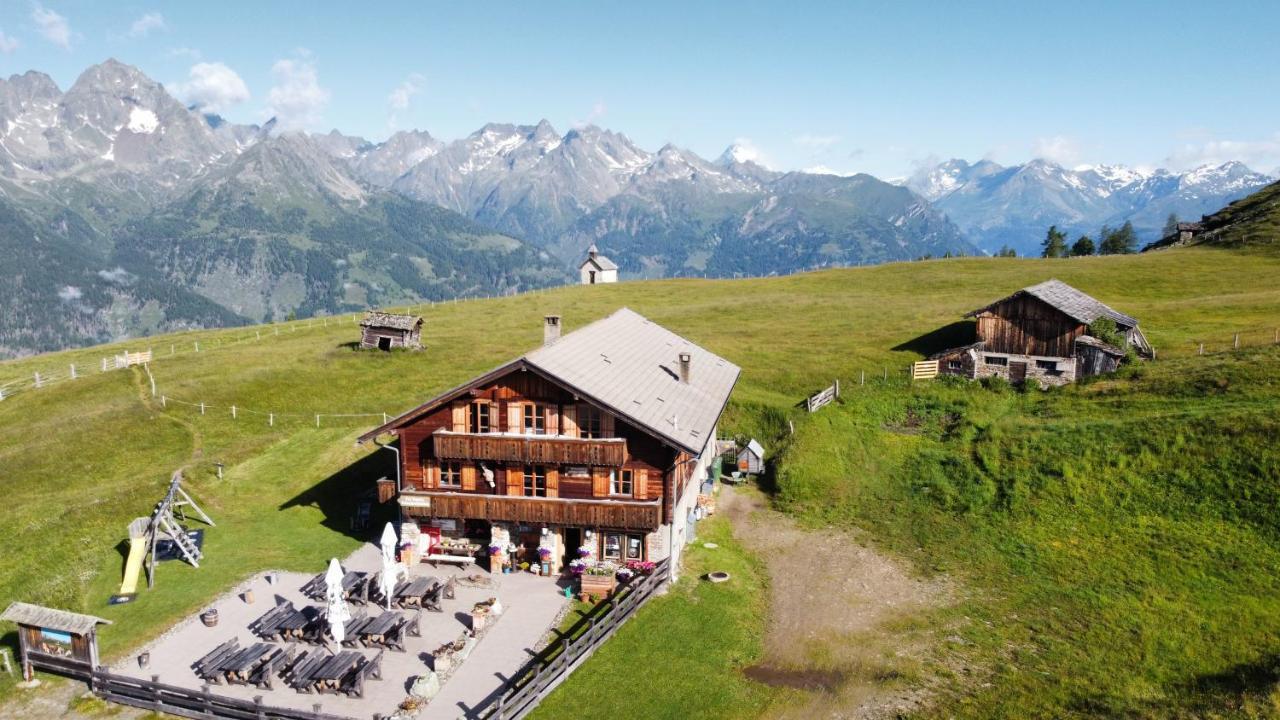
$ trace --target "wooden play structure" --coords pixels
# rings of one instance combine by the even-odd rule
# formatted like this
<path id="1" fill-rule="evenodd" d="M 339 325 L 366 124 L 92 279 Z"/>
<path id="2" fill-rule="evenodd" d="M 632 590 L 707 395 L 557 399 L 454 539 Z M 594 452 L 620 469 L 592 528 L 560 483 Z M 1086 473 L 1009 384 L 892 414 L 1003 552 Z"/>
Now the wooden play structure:
<path id="1" fill-rule="evenodd" d="M 182 471 L 178 470 L 173 473 L 166 495 L 157 503 L 151 516 L 138 518 L 129 524 L 130 547 L 120 593 L 114 597 L 113 602 L 124 602 L 136 595 L 138 582 L 141 571 L 145 566 L 149 588 L 154 586 L 154 581 L 158 541 L 166 539 L 176 548 L 177 555 L 197 569 L 203 556 L 200 548 L 188 534 L 182 524 L 187 518 L 188 509 L 207 525 L 212 527 L 216 524 L 195 502 L 182 486 Z"/>

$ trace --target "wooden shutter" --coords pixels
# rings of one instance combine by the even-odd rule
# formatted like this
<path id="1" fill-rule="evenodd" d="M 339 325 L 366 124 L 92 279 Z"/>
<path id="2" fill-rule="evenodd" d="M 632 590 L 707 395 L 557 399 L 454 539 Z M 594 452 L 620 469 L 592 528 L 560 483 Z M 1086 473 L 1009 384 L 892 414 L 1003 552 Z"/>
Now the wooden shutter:
<path id="1" fill-rule="evenodd" d="M 559 434 L 559 418 L 556 405 L 549 404 L 544 406 L 546 435 L 555 436 Z"/>
<path id="2" fill-rule="evenodd" d="M 602 437 L 609 438 L 615 437 L 615 426 L 614 417 L 608 412 L 601 411 L 601 431 Z"/>
<path id="3" fill-rule="evenodd" d="M 633 477 L 633 496 L 637 499 L 647 499 L 648 495 L 647 478 L 647 469 L 637 468 L 632 471 Z"/>
<path id="4" fill-rule="evenodd" d="M 593 484 L 592 493 L 594 497 L 607 497 L 609 494 L 609 468 L 595 467 L 592 470 L 592 478 Z"/>
<path id="5" fill-rule="evenodd" d="M 579 437 L 579 431 L 577 423 L 577 406 L 573 404 L 562 405 L 562 417 L 560 426 L 561 434 L 567 437 Z"/>
<path id="6" fill-rule="evenodd" d="M 558 489 L 559 487 L 559 473 L 557 468 L 549 465 L 546 469 L 546 478 L 547 498 L 559 497 Z"/>
<path id="7" fill-rule="evenodd" d="M 477 469 L 474 463 L 463 463 L 461 470 L 461 486 L 463 491 L 475 491 L 476 487 L 476 481 Z"/>
<path id="8" fill-rule="evenodd" d="M 466 432 L 466 415 L 467 409 L 465 404 L 461 401 L 453 403 L 451 410 L 451 426 L 453 432 Z"/>
<path id="9" fill-rule="evenodd" d="M 432 461 L 426 461 L 423 465 L 423 487 L 429 489 L 437 487 L 435 468 L 436 464 Z"/>
<path id="10" fill-rule="evenodd" d="M 507 414 L 508 421 L 507 431 L 513 433 L 518 433 L 522 432 L 522 425 L 523 421 L 521 403 L 512 401 L 507 404 L 508 409 Z"/>
<path id="11" fill-rule="evenodd" d="M 523 467 L 516 465 L 507 466 L 507 494 L 511 496 L 521 496 L 523 493 Z"/>

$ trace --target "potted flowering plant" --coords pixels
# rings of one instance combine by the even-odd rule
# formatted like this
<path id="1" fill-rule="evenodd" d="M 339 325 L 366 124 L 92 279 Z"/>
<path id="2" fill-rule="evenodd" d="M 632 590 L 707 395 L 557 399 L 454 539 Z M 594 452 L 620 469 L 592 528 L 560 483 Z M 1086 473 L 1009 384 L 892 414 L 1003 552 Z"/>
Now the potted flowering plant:
<path id="1" fill-rule="evenodd" d="M 592 550 L 584 546 L 577 549 L 577 554 L 579 558 L 586 558 L 590 557 Z"/>
<path id="2" fill-rule="evenodd" d="M 619 582 L 624 583 L 628 582 L 634 576 L 634 571 L 627 567 L 623 567 L 617 571 L 616 576 Z"/>
<path id="3" fill-rule="evenodd" d="M 633 575 L 648 575 L 652 574 L 656 567 L 655 563 L 651 561 L 631 561 L 626 564 L 626 569 L 630 570 Z"/>
<path id="4" fill-rule="evenodd" d="M 503 547 L 498 544 L 491 544 L 488 548 L 488 552 L 490 556 L 495 556 L 501 554 L 503 551 Z"/>
<path id="5" fill-rule="evenodd" d="M 606 597 L 616 588 L 618 567 L 613 563 L 607 562 L 586 563 L 580 578 L 581 591 L 584 595 Z"/>
<path id="6" fill-rule="evenodd" d="M 582 559 L 578 559 L 570 562 L 568 567 L 571 574 L 577 577 L 581 577 L 585 572 L 587 565 L 586 561 Z"/>

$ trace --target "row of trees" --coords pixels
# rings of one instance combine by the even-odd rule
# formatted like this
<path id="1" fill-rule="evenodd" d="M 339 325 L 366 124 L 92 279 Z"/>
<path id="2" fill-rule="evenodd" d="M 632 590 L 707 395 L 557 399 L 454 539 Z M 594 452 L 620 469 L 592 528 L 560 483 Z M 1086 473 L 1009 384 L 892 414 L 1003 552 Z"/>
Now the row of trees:
<path id="1" fill-rule="evenodd" d="M 1054 225 L 1049 228 L 1045 239 L 1042 243 L 1042 257 L 1049 258 L 1092 256 L 1096 254 L 1105 255 L 1130 254 L 1137 252 L 1138 238 L 1131 223 L 1126 221 L 1120 228 L 1113 228 L 1104 225 L 1099 234 L 1100 242 L 1095 243 L 1094 239 L 1086 235 L 1080 236 L 1074 243 L 1070 243 L 1065 232 L 1061 231 Z"/>
<path id="2" fill-rule="evenodd" d="M 1049 258 L 1091 256 L 1096 254 L 1103 255 L 1130 254 L 1137 252 L 1138 240 L 1131 222 L 1126 221 L 1120 228 L 1113 228 L 1104 224 L 1098 236 L 1101 241 L 1097 243 L 1087 235 L 1080 236 L 1074 243 L 1068 244 L 1068 236 L 1054 225 L 1049 228 L 1045 239 L 1042 243 L 1042 257 Z M 1176 232 L 1179 221 L 1177 215 L 1170 213 L 1164 227 L 1164 237 Z"/>

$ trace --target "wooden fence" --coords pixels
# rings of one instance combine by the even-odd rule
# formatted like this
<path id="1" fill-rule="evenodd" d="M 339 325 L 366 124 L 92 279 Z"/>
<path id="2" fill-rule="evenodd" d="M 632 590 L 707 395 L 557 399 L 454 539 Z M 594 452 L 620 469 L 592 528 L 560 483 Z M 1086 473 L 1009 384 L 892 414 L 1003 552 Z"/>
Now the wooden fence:
<path id="1" fill-rule="evenodd" d="M 519 720 L 527 715 L 561 682 L 629 619 L 665 582 L 670 559 L 659 562 L 652 573 L 634 580 L 617 595 L 594 608 L 558 639 L 539 653 L 494 696 L 486 707 L 479 708 L 475 716 L 487 720 Z"/>
<path id="2" fill-rule="evenodd" d="M 805 404 L 806 410 L 810 413 L 815 412 L 839 397 L 840 391 L 839 379 L 836 379 L 832 385 L 805 399 Z"/>

